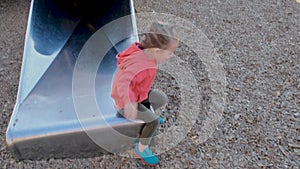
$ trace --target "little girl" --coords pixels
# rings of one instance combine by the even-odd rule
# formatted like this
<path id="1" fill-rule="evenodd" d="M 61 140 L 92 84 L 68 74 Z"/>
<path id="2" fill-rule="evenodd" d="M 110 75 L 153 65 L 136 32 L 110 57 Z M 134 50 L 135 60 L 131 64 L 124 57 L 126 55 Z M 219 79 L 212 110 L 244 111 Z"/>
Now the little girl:
<path id="1" fill-rule="evenodd" d="M 115 103 L 115 107 L 119 110 L 117 111 L 126 118 L 131 120 L 138 119 L 142 120 L 146 123 L 142 128 L 140 133 L 139 140 L 135 147 L 135 155 L 147 165 L 154 166 L 158 164 L 159 160 L 151 151 L 148 146 L 154 133 L 159 125 L 163 120 L 152 112 L 150 108 L 156 109 L 167 104 L 167 97 L 164 93 L 157 90 L 150 90 L 155 78 L 157 70 L 157 63 L 160 63 L 170 58 L 178 46 L 179 42 L 175 37 L 175 32 L 172 26 L 159 22 L 153 22 L 149 32 L 144 35 L 144 39 L 139 43 L 135 43 L 125 50 L 116 56 L 118 62 L 117 64 L 118 70 L 114 78 L 112 89 L 112 97 Z"/>

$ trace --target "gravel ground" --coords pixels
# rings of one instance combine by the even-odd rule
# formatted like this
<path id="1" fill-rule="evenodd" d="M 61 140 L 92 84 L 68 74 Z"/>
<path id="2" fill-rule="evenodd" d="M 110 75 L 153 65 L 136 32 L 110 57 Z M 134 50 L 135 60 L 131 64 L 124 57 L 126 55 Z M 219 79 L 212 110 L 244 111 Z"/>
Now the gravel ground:
<path id="1" fill-rule="evenodd" d="M 247 1 L 235 0 L 212 1 L 208 0 L 188 0 L 184 1 L 154 0 L 149 1 L 135 0 L 136 12 L 155 12 L 172 14 L 188 20 L 200 28 L 213 44 L 223 64 L 227 80 L 226 93 L 226 104 L 221 121 L 212 136 L 205 143 L 197 144 L 198 133 L 205 118 L 211 98 L 210 82 L 205 67 L 200 60 L 192 60 L 197 58 L 191 49 L 182 44 L 177 52 L 178 56 L 182 58 L 186 56 L 193 59 L 184 61 L 192 66 L 192 71 L 195 76 L 200 91 L 203 96 L 200 106 L 204 113 L 199 113 L 196 123 L 182 142 L 170 150 L 160 155 L 161 163 L 157 168 L 299 168 L 300 164 L 300 68 L 300 4 L 293 0 L 268 0 L 264 1 L 256 0 Z M 37 161 L 16 161 L 6 149 L 5 140 L 5 133 L 15 102 L 21 65 L 25 32 L 30 1 L 2 0 L 0 4 L 1 31 L 0 72 L 1 91 L 0 96 L 0 107 L 2 111 L 0 121 L 0 168 L 144 168 L 142 164 L 133 159 L 112 155 L 83 159 L 53 159 Z M 163 132 L 176 121 L 178 98 L 178 92 L 175 82 L 170 82 L 171 76 L 159 72 L 158 79 L 155 85 L 165 91 L 170 96 L 170 103 L 163 112 L 167 122 L 159 131 Z M 168 113 L 172 109 L 172 114 Z"/>

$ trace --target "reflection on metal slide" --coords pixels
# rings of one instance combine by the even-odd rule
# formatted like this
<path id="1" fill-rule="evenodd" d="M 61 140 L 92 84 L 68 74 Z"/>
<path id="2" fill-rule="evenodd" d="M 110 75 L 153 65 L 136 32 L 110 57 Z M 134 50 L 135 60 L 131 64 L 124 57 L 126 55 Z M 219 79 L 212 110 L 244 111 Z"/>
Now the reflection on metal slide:
<path id="1" fill-rule="evenodd" d="M 8 147 L 17 159 L 74 158 L 80 158 L 98 156 L 109 152 L 95 142 L 87 133 L 91 131 L 97 134 L 104 144 L 117 149 L 127 146 L 131 143 L 119 139 L 110 134 L 110 127 L 126 136 L 135 137 L 143 123 L 136 123 L 117 116 L 110 95 L 112 78 L 116 70 L 116 62 L 115 55 L 138 39 L 132 0 L 32 0 L 27 28 L 23 60 L 20 80 L 17 100 L 6 134 Z M 88 56 L 91 63 L 99 63 L 98 55 L 104 56 L 98 66 L 98 70 L 90 73 L 88 68 L 83 74 L 90 74 L 94 76 L 94 91 L 97 104 L 103 118 L 99 120 L 97 112 L 86 112 L 87 116 L 78 115 L 75 110 L 74 102 L 73 79 L 74 70 L 78 57 L 85 57 L 82 50 L 88 41 L 95 48 L 106 46 L 111 46 L 107 53 L 99 54 L 91 52 L 87 53 L 96 57 Z M 105 35 L 108 40 L 98 41 L 89 41 L 95 33 Z M 113 24 L 108 24 L 121 17 L 125 18 Z M 85 106 L 88 111 L 90 106 L 87 102 Z M 82 122 L 86 123 L 83 128 Z"/>

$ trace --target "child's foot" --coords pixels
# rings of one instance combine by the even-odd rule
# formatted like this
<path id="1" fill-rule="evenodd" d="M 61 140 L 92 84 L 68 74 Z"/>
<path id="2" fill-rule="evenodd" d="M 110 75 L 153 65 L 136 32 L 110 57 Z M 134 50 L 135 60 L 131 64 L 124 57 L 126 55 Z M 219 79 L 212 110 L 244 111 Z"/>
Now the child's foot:
<path id="1" fill-rule="evenodd" d="M 143 152 L 140 152 L 138 146 L 138 142 L 135 147 L 135 156 L 141 160 L 145 165 L 151 166 L 155 166 L 157 165 L 159 161 L 157 157 L 153 154 L 152 154 L 151 150 L 147 147 Z"/>

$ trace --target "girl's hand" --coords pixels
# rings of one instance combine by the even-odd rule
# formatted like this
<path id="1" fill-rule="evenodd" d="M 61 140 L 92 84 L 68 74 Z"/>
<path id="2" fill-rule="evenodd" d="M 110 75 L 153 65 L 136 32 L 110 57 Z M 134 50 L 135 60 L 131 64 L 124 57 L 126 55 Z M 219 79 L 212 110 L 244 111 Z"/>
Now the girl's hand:
<path id="1" fill-rule="evenodd" d="M 137 103 L 134 103 L 130 102 L 132 103 L 127 103 L 125 106 L 124 110 L 124 114 L 125 118 L 130 119 L 128 120 L 133 120 L 137 118 Z"/>

